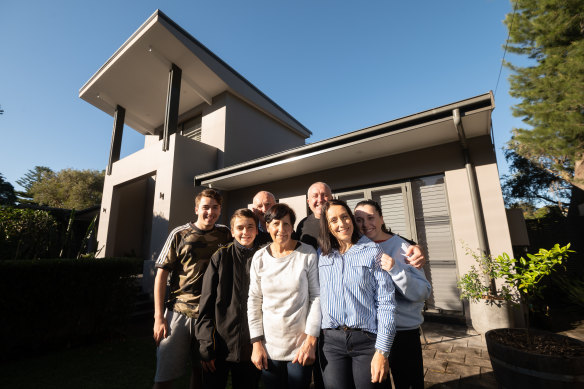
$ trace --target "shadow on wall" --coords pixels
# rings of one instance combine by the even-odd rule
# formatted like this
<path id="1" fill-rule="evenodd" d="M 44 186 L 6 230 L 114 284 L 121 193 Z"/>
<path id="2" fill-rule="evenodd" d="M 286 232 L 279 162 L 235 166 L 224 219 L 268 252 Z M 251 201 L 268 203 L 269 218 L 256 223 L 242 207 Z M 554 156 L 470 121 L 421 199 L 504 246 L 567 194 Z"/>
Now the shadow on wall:
<path id="1" fill-rule="evenodd" d="M 156 269 L 154 265 L 161 251 L 169 233 L 169 226 L 167 218 L 160 216 L 160 214 L 155 214 L 152 218 L 151 226 L 152 226 L 150 238 L 150 257 L 144 261 L 143 270 L 142 288 L 143 292 L 150 294 L 151 299 L 152 295 L 154 284 L 154 280 L 156 273 Z"/>

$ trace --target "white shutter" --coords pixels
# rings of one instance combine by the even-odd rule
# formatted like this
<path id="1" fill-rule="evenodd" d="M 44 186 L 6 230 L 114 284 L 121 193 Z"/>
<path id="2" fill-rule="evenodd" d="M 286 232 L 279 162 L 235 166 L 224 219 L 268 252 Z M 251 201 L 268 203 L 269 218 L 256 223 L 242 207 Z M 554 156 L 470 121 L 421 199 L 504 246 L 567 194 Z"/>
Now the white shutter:
<path id="1" fill-rule="evenodd" d="M 356 192 L 358 193 L 342 194 L 338 195 L 337 198 L 341 200 L 345 201 L 351 210 L 352 211 L 354 211 L 356 204 L 361 201 L 365 200 L 365 197 L 363 192 Z"/>
<path id="2" fill-rule="evenodd" d="M 396 233 L 409 239 L 412 238 L 407 218 L 409 217 L 405 198 L 402 187 L 394 188 L 372 192 L 372 199 L 378 203 L 381 206 L 384 222 L 388 229 L 391 229 L 391 233 Z"/>
<path id="3" fill-rule="evenodd" d="M 439 310 L 462 311 L 462 304 L 459 298 L 459 292 L 456 286 L 457 278 L 456 263 L 449 212 L 446 195 L 443 174 L 412 180 L 412 187 L 416 226 L 418 237 L 418 243 L 425 248 L 427 255 L 427 263 L 425 267 L 426 276 L 433 286 L 432 295 L 428 302 L 429 308 Z"/>

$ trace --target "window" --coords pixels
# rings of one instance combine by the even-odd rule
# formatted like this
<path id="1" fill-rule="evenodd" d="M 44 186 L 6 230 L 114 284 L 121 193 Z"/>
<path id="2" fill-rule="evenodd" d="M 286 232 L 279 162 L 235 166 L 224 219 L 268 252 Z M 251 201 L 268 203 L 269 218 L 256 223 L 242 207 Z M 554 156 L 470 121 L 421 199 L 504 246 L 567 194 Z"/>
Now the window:
<path id="1" fill-rule="evenodd" d="M 182 128 L 180 133 L 184 136 L 197 141 L 201 141 L 201 130 L 202 126 L 201 123 L 202 119 L 201 115 L 199 115 L 182 123 L 181 128 Z"/>
<path id="2" fill-rule="evenodd" d="M 393 185 L 369 189 L 338 193 L 335 197 L 345 201 L 353 211 L 358 202 L 367 199 L 372 199 L 379 203 L 381 207 L 385 224 L 391 231 L 409 239 L 416 240 L 416 233 L 412 207 L 408 194 L 409 183 Z"/>

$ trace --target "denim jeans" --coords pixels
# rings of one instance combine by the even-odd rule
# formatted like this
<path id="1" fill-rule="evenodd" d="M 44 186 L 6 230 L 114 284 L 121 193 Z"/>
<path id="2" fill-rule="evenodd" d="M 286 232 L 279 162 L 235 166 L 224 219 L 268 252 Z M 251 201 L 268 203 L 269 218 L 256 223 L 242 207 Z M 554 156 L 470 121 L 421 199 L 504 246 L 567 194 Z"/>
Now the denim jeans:
<path id="1" fill-rule="evenodd" d="M 268 370 L 262 370 L 262 379 L 265 389 L 308 389 L 310 385 L 312 370 L 312 365 L 304 366 L 298 363 L 293 363 L 290 361 L 278 361 L 268 359 Z"/>
<path id="2" fill-rule="evenodd" d="M 375 347 L 376 335 L 368 332 L 357 330 L 348 330 L 324 329 L 322 335 L 322 340 L 320 348 L 320 361 L 324 384 L 326 389 L 350 389 L 381 388 L 385 386 L 386 382 L 380 384 L 371 382 L 371 362 L 375 352 Z"/>

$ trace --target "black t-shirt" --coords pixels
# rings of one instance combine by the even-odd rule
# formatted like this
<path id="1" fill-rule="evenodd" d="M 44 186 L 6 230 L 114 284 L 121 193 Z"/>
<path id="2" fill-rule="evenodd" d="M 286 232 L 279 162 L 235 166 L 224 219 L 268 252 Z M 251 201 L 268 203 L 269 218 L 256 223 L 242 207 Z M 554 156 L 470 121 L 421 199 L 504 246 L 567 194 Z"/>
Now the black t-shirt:
<path id="1" fill-rule="evenodd" d="M 318 238 L 320 230 L 320 219 L 317 219 L 313 213 L 299 222 L 295 235 L 295 239 L 297 239 L 304 243 L 308 244 L 312 246 L 316 249 L 318 249 Z"/>

